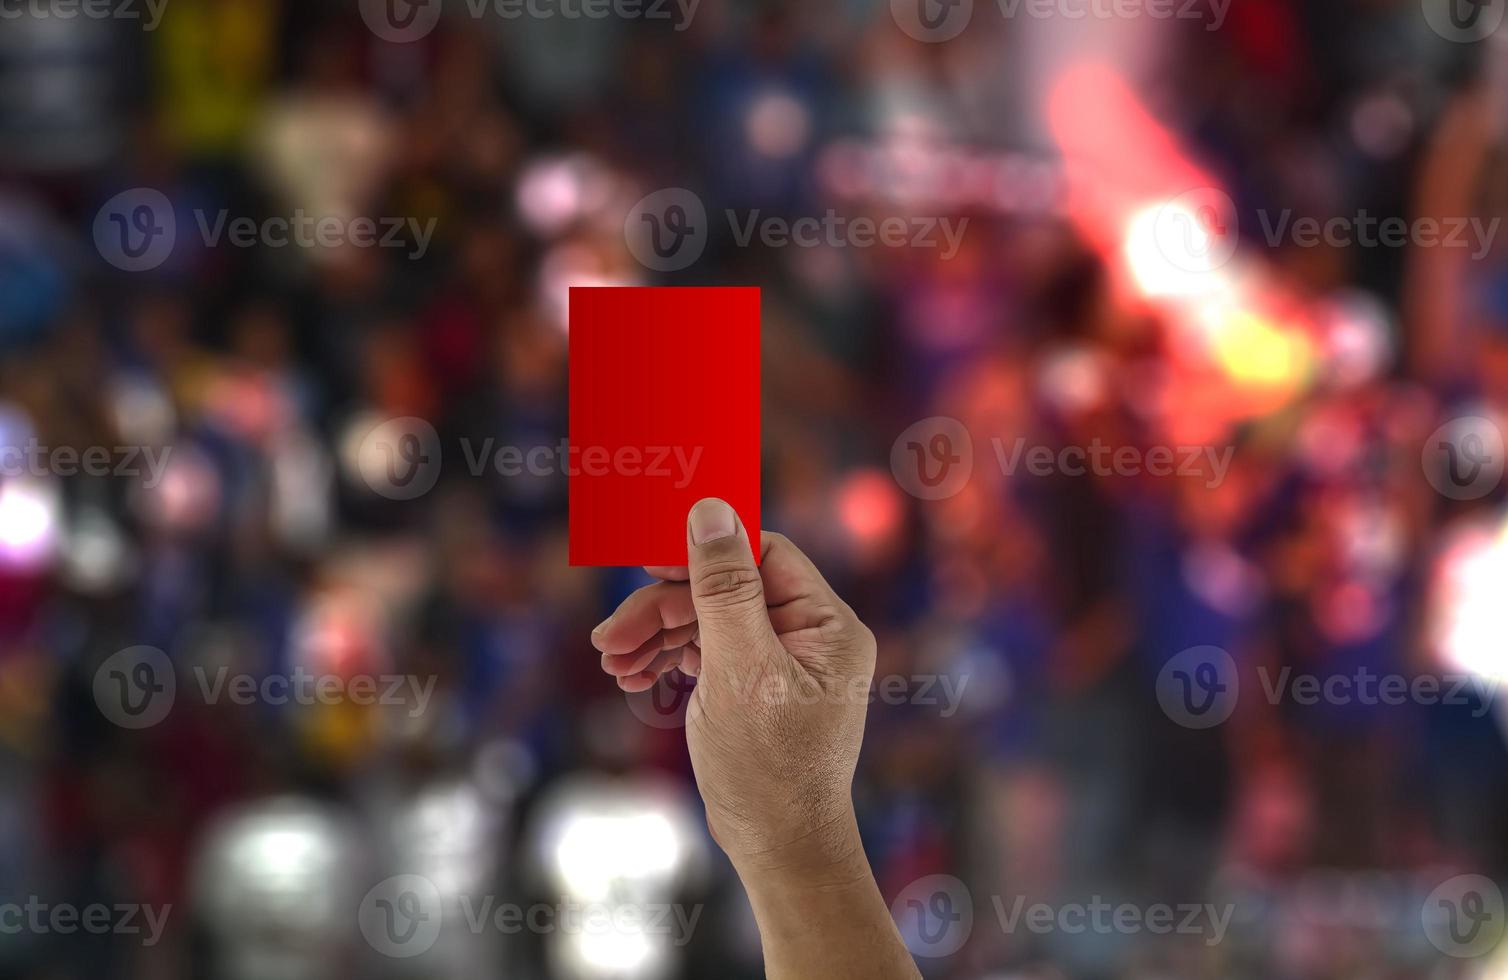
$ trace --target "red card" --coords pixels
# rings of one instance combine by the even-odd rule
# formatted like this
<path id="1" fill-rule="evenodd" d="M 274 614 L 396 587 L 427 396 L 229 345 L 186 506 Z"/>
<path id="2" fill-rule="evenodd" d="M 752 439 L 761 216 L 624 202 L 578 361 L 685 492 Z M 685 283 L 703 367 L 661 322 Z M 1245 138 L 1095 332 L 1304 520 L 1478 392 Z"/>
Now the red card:
<path id="1" fill-rule="evenodd" d="M 760 513 L 760 290 L 756 287 L 573 287 L 569 296 L 569 557 L 571 565 L 686 565 L 686 517 L 694 502 L 716 496 L 733 505 L 748 532 L 757 560 Z"/>

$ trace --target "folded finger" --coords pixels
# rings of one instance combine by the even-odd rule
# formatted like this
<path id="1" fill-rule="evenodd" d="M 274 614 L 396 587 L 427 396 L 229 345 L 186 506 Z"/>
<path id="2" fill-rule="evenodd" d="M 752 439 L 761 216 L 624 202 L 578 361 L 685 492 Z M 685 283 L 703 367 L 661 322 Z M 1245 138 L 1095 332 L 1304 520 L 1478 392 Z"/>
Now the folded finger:
<path id="1" fill-rule="evenodd" d="M 646 670 L 661 651 L 683 647 L 697 635 L 695 623 L 686 626 L 660 631 L 629 654 L 619 655 L 603 653 L 601 660 L 603 671 L 615 676 L 627 676 Z"/>
<path id="2" fill-rule="evenodd" d="M 652 687 L 663 673 L 679 665 L 683 656 L 683 647 L 661 651 L 646 669 L 627 676 L 617 678 L 618 687 L 628 693 L 639 693 Z"/>
<path id="3" fill-rule="evenodd" d="M 633 653 L 663 630 L 673 630 L 695 623 L 696 615 L 689 586 L 683 583 L 661 582 L 641 588 L 626 598 L 614 613 L 592 632 L 592 644 L 604 654 L 622 655 Z"/>

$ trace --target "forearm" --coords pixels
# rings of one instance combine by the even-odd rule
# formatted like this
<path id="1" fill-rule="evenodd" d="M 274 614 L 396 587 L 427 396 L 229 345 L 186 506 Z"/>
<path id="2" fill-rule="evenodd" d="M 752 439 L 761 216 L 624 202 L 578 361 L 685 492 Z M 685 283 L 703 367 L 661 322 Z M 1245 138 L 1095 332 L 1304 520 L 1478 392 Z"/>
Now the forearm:
<path id="1" fill-rule="evenodd" d="M 896 928 L 859 842 L 857 827 L 850 812 L 845 826 L 816 852 L 782 861 L 737 862 L 739 874 L 749 895 L 763 943 L 766 976 L 772 980 L 806 980 L 813 977 L 858 978 L 865 980 L 917 980 L 919 973 Z"/>

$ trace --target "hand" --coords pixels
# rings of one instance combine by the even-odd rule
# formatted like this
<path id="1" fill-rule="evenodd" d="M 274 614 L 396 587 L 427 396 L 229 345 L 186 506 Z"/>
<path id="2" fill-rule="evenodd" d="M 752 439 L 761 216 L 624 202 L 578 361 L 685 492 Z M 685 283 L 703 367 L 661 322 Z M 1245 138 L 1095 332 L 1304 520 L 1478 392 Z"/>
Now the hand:
<path id="1" fill-rule="evenodd" d="M 766 531 L 761 534 L 761 565 L 755 566 L 748 536 L 731 507 L 719 499 L 704 499 L 693 508 L 688 519 L 689 567 L 649 567 L 662 581 L 637 590 L 592 634 L 604 668 L 626 692 L 643 691 L 674 666 L 699 678 L 688 702 L 686 728 L 689 751 L 711 832 L 742 875 L 786 868 L 818 881 L 853 875 L 862 856 L 853 815 L 851 787 L 864 729 L 876 651 L 873 635 L 829 586 L 814 565 L 786 537 Z"/>
<path id="2" fill-rule="evenodd" d="M 761 565 L 755 566 L 749 539 L 731 506 L 708 498 L 695 505 L 688 518 L 689 568 L 648 568 L 663 581 L 636 591 L 592 634 L 605 668 L 625 691 L 644 691 L 675 665 L 698 677 L 685 715 L 688 747 L 712 834 L 731 859 L 749 895 L 764 947 L 766 976 L 775 980 L 810 977 L 917 980 L 920 976 L 881 897 L 859 839 L 850 792 L 865 723 L 876 652 L 873 636 L 803 554 L 780 534 L 761 534 Z"/>

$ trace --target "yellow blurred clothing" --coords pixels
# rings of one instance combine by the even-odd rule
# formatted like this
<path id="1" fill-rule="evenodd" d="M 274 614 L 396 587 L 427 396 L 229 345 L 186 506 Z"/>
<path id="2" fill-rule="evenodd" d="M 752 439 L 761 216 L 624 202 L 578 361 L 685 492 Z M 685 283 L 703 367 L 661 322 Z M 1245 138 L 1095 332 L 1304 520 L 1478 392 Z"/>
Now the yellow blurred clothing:
<path id="1" fill-rule="evenodd" d="M 240 151 L 247 131 L 260 111 L 275 65 L 275 6 L 262 0 L 176 0 L 168 5 L 156 39 L 157 70 L 162 86 L 161 107 L 165 129 L 176 146 L 189 154 L 211 156 Z"/>

